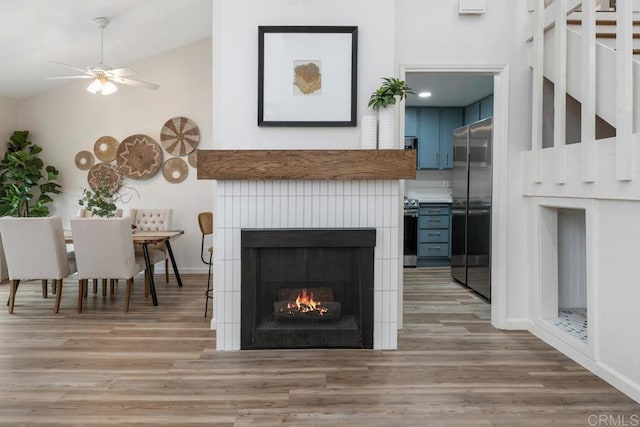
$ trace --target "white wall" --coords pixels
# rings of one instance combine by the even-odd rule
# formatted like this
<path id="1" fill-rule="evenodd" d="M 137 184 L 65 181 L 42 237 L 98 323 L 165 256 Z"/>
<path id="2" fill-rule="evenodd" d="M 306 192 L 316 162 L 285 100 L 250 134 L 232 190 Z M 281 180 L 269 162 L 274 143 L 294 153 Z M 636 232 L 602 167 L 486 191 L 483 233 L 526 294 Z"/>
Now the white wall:
<path id="1" fill-rule="evenodd" d="M 6 150 L 6 144 L 12 132 L 16 130 L 17 122 L 17 101 L 12 99 L 0 96 L 0 151 L 3 157 Z"/>
<path id="2" fill-rule="evenodd" d="M 128 65 L 140 73 L 138 78 L 159 84 L 161 89 L 154 91 L 120 85 L 117 93 L 109 96 L 93 95 L 85 91 L 87 83 L 83 81 L 19 101 L 17 105 L 17 127 L 30 130 L 33 142 L 42 146 L 45 163 L 54 165 L 61 171 L 59 182 L 62 186 L 63 194 L 57 196 L 51 213 L 61 215 L 66 224 L 76 213 L 82 188 L 88 188 L 87 173 L 76 168 L 74 161 L 75 154 L 82 150 L 93 151 L 93 143 L 102 135 L 110 135 L 121 141 L 129 135 L 140 133 L 149 135 L 159 143 L 161 127 L 169 119 L 176 116 L 186 116 L 197 123 L 201 134 L 199 148 L 211 148 L 211 88 L 212 56 L 211 39 L 209 38 Z M 212 209 L 212 181 L 197 181 L 195 169 L 189 167 L 189 176 L 180 184 L 170 184 L 160 173 L 145 181 L 126 179 L 125 183 L 138 191 L 140 198 L 135 197 L 128 203 L 121 206 L 126 214 L 130 208 L 174 208 L 173 227 L 185 230 L 185 235 L 173 244 L 175 256 L 181 272 L 207 272 L 199 258 L 200 234 L 197 224 L 197 213 Z M 164 151 L 164 160 L 171 157 Z"/>
<path id="3" fill-rule="evenodd" d="M 357 119 L 358 125 L 363 114 L 372 113 L 366 106 L 370 95 L 381 83 L 380 78 L 395 75 L 394 60 L 394 0 L 295 0 L 250 0 L 236 1 L 214 0 L 214 15 L 213 35 L 216 58 L 214 65 L 213 143 L 216 148 L 299 149 L 342 148 L 359 148 L 359 127 L 335 128 L 258 128 L 257 121 L 258 26 L 283 25 L 358 26 L 358 78 Z"/>
<path id="4" fill-rule="evenodd" d="M 517 2 L 510 0 L 493 0 L 487 3 L 487 13 L 479 16 L 468 16 L 458 15 L 458 0 L 433 1 L 413 0 L 396 1 L 396 61 L 398 65 L 412 66 L 439 67 L 464 65 L 508 65 L 509 84 L 508 137 L 508 210 L 506 223 L 502 225 L 507 234 L 508 259 L 493 259 L 498 269 L 506 269 L 507 279 L 507 321 L 502 327 L 525 327 L 527 314 L 527 282 L 522 280 L 522 273 L 527 271 L 526 248 L 523 244 L 526 228 L 526 218 L 522 213 L 525 208 L 520 184 L 522 175 L 520 153 L 530 146 L 530 105 L 526 100 L 530 99 L 530 74 L 524 40 L 528 15 L 526 2 Z"/>

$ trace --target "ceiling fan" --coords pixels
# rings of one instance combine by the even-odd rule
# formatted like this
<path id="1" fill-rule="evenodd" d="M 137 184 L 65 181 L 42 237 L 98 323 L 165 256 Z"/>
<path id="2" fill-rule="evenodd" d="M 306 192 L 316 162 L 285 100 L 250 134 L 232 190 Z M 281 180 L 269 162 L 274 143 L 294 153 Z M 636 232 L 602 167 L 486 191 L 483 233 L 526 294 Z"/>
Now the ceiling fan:
<path id="1" fill-rule="evenodd" d="M 95 67 L 88 67 L 85 69 L 59 62 L 53 61 L 52 62 L 82 73 L 82 75 L 64 76 L 46 78 L 51 80 L 68 79 L 92 79 L 92 81 L 86 90 L 94 94 L 99 93 L 103 95 L 109 95 L 116 92 L 118 89 L 115 83 L 147 88 L 153 90 L 159 89 L 159 85 L 128 77 L 139 73 L 129 68 L 118 68 L 114 69 L 108 66 L 103 64 L 103 50 L 104 46 L 103 39 L 104 28 L 109 24 L 109 20 L 103 17 L 99 17 L 92 20 L 101 31 L 100 63 Z"/>

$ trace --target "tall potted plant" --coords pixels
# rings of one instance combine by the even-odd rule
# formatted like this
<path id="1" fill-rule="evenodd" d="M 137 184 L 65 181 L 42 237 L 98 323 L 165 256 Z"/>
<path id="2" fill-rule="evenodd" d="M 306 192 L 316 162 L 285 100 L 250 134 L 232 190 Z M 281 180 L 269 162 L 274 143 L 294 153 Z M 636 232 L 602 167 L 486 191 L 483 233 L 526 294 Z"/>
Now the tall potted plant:
<path id="1" fill-rule="evenodd" d="M 384 149 L 396 148 L 396 110 L 395 106 L 397 102 L 405 98 L 409 94 L 415 93 L 404 81 L 393 77 L 382 78 L 383 82 L 379 88 L 371 94 L 368 106 L 378 111 L 378 140 L 379 148 L 386 148 Z"/>
<path id="2" fill-rule="evenodd" d="M 52 195 L 61 194 L 60 185 L 56 183 L 60 172 L 53 166 L 46 166 L 40 156 L 42 148 L 28 140 L 29 131 L 14 131 L 8 143 L 8 149 L 0 164 L 0 216 L 42 217 L 49 215 L 49 209 L 47 205 L 53 201 Z"/>

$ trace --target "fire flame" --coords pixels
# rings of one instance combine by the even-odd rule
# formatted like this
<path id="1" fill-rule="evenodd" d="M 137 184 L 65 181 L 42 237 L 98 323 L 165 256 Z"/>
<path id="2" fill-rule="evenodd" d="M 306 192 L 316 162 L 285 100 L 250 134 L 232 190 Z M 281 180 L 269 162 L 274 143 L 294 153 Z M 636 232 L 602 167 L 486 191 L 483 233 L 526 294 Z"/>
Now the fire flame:
<path id="1" fill-rule="evenodd" d="M 329 311 L 326 307 L 322 306 L 322 302 L 314 300 L 314 296 L 313 293 L 308 293 L 307 289 L 303 289 L 301 294 L 297 295 L 295 302 L 289 303 L 287 308 L 293 309 L 297 309 L 299 312 L 304 313 L 316 311 L 320 316 Z"/>

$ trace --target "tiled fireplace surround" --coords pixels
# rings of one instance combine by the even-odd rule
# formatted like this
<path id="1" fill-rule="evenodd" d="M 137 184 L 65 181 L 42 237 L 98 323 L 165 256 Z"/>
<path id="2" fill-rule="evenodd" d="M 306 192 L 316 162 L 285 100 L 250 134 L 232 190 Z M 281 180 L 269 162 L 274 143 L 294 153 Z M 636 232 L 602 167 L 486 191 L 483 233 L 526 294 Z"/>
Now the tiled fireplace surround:
<path id="1" fill-rule="evenodd" d="M 300 180 L 268 181 L 220 180 L 217 185 L 214 248 L 215 263 L 214 268 L 215 287 L 213 327 L 217 330 L 217 350 L 240 350 L 241 280 L 241 249 L 240 244 L 241 228 L 347 228 L 376 227 L 376 239 L 374 270 L 374 349 L 397 349 L 397 322 L 400 243 L 398 228 L 402 214 L 398 180 Z"/>

